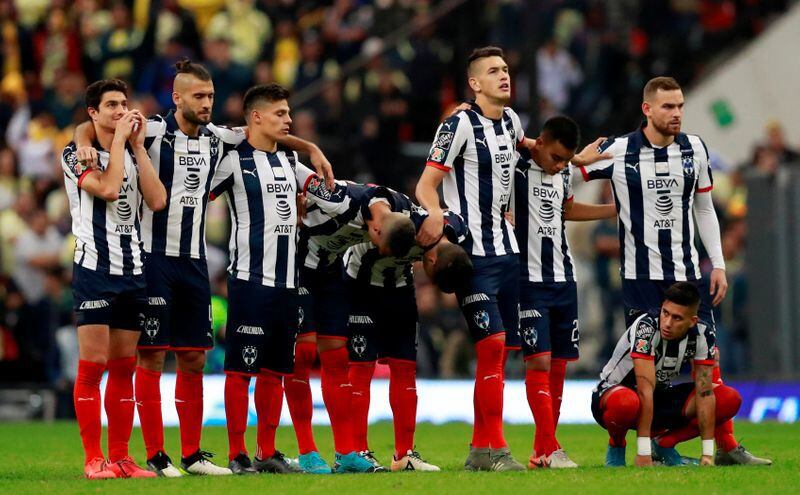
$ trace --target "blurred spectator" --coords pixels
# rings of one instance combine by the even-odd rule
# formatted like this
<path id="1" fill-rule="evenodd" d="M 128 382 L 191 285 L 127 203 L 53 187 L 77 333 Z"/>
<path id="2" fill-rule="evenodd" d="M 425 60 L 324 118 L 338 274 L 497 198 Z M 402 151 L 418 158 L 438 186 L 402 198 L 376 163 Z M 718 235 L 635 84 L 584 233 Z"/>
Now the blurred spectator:
<path id="1" fill-rule="evenodd" d="M 582 72 L 571 55 L 557 44 L 557 41 L 553 38 L 537 51 L 537 67 L 539 96 L 545 101 L 541 104 L 547 109 L 543 113 L 543 119 L 553 114 L 562 113 L 569 103 L 570 93 L 583 79 Z"/>
<path id="2" fill-rule="evenodd" d="M 39 83 L 45 91 L 52 91 L 58 78 L 66 72 L 81 72 L 81 54 L 80 41 L 76 31 L 69 22 L 66 12 L 62 9 L 56 8 L 49 12 L 46 23 L 33 37 L 34 53 Z"/>
<path id="3" fill-rule="evenodd" d="M 247 67 L 233 60 L 231 56 L 230 43 L 226 37 L 222 36 L 209 39 L 204 43 L 204 53 L 206 60 L 206 65 L 211 75 L 215 88 L 215 103 L 213 113 L 215 120 L 224 113 L 228 100 L 235 94 L 243 95 L 251 82 L 251 72 Z"/>
<path id="4" fill-rule="evenodd" d="M 272 25 L 267 15 L 255 8 L 255 0 L 225 0 L 226 7 L 214 16 L 206 30 L 206 35 L 211 38 L 226 37 L 230 42 L 230 55 L 232 60 L 245 66 L 252 65 L 260 58 L 264 45 L 270 38 L 272 34 Z"/>
<path id="5" fill-rule="evenodd" d="M 64 239 L 61 235 L 50 223 L 45 211 L 38 209 L 31 213 L 28 223 L 29 229 L 17 238 L 15 259 L 17 264 L 14 276 L 14 280 L 20 289 L 28 304 L 35 306 L 45 297 L 45 282 L 46 274 L 49 270 L 60 267 L 60 261 L 59 257 Z"/>
<path id="6" fill-rule="evenodd" d="M 796 149 L 792 149 L 786 142 L 782 126 L 779 122 L 773 121 L 766 126 L 767 137 L 765 145 L 766 149 L 775 154 L 778 161 L 782 164 L 792 164 L 798 161 L 800 155 Z"/>

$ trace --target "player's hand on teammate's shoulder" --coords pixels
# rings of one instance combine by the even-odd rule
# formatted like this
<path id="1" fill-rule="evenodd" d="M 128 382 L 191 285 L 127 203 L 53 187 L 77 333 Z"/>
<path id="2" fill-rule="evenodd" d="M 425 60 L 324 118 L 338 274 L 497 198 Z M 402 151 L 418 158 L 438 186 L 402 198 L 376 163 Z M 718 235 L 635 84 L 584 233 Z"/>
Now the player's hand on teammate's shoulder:
<path id="1" fill-rule="evenodd" d="M 448 117 L 451 117 L 455 115 L 459 112 L 468 110 L 472 108 L 471 103 L 467 102 L 462 102 L 462 103 L 455 107 L 452 111 Z"/>
<path id="2" fill-rule="evenodd" d="M 417 241 L 419 245 L 428 246 L 437 241 L 441 236 L 444 223 L 444 215 L 442 210 L 438 209 L 433 211 L 429 211 L 428 217 L 423 222 L 420 230 L 417 235 Z"/>
<path id="3" fill-rule="evenodd" d="M 320 148 L 315 146 L 309 154 L 310 161 L 316 172 L 324 178 L 326 187 L 329 191 L 333 191 L 335 188 L 335 179 L 331 163 L 328 160 Z"/>
<path id="4" fill-rule="evenodd" d="M 576 154 L 571 160 L 571 164 L 575 166 L 585 166 L 601 160 L 613 158 L 613 154 L 609 152 L 600 152 L 599 148 L 607 138 L 605 137 L 600 137 L 583 148 L 580 153 Z"/>
<path id="5" fill-rule="evenodd" d="M 648 455 L 637 455 L 635 458 L 635 466 L 640 467 L 646 467 L 653 466 L 652 456 Z"/>
<path id="6" fill-rule="evenodd" d="M 95 170 L 99 169 L 99 164 L 97 150 L 92 146 L 83 146 L 77 148 L 76 152 L 76 156 L 79 163 L 81 163 L 84 167 L 88 167 Z"/>

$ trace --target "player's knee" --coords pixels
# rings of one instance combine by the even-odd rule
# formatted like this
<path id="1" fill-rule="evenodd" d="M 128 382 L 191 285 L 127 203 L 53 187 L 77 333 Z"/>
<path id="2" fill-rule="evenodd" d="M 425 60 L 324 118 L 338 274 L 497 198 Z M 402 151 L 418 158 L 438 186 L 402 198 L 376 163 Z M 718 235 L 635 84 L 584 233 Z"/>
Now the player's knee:
<path id="1" fill-rule="evenodd" d="M 409 377 L 413 379 L 416 375 L 416 363 L 414 362 L 396 359 L 389 359 L 388 362 L 392 378 L 396 377 L 400 378 Z"/>
<path id="2" fill-rule="evenodd" d="M 716 406 L 716 417 L 719 422 L 724 422 L 734 417 L 738 412 L 742 403 L 742 399 L 739 393 L 734 388 L 723 385 L 715 388 L 714 390 Z"/>
<path id="3" fill-rule="evenodd" d="M 606 401 L 605 410 L 614 416 L 616 423 L 634 423 L 638 417 L 640 406 L 640 402 L 636 392 L 627 388 L 620 388 L 613 392 Z"/>
<path id="4" fill-rule="evenodd" d="M 319 336 L 317 338 L 317 346 L 320 353 L 321 353 L 346 347 L 347 342 L 345 339 L 335 338 L 331 338 Z"/>
<path id="5" fill-rule="evenodd" d="M 163 369 L 166 356 L 166 351 L 162 350 L 152 350 L 140 349 L 138 353 L 138 366 L 151 371 L 162 371 Z"/>
<path id="6" fill-rule="evenodd" d="M 202 373 L 206 360 L 205 352 L 201 351 L 180 351 L 176 353 L 178 370 L 182 372 L 195 374 Z"/>
<path id="7" fill-rule="evenodd" d="M 540 371 L 549 372 L 551 368 L 551 360 L 549 354 L 545 354 L 531 357 L 525 360 L 526 370 L 536 371 Z"/>
<path id="8" fill-rule="evenodd" d="M 496 334 L 483 339 L 476 344 L 476 351 L 479 362 L 492 363 L 501 363 L 502 361 L 505 349 L 505 339 L 503 334 Z"/>

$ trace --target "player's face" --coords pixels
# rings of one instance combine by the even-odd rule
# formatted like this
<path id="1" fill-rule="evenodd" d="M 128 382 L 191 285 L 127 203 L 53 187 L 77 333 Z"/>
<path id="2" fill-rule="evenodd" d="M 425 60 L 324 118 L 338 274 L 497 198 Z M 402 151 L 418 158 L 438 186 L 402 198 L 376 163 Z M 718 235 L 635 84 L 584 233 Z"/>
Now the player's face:
<path id="1" fill-rule="evenodd" d="M 101 127 L 113 131 L 116 127 L 118 120 L 128 111 L 128 104 L 127 97 L 124 93 L 117 91 L 107 91 L 102 95 L 100 103 L 97 108 L 89 108 L 88 112 L 92 120 Z"/>
<path id="2" fill-rule="evenodd" d="M 277 141 L 288 135 L 290 132 L 292 120 L 290 116 L 290 108 L 286 99 L 274 102 L 265 102 L 255 107 L 251 112 L 250 125 L 253 126 L 255 131 L 272 140 Z"/>
<path id="3" fill-rule="evenodd" d="M 186 75 L 188 84 L 182 85 L 180 92 L 173 92 L 173 100 L 177 109 L 186 120 L 196 125 L 207 125 L 211 120 L 211 112 L 213 107 L 214 97 L 214 87 L 212 81 L 204 81 L 190 75 Z"/>
<path id="4" fill-rule="evenodd" d="M 495 56 L 480 59 L 474 62 L 469 79 L 470 86 L 477 95 L 479 94 L 484 96 L 491 100 L 506 102 L 510 100 L 511 96 L 511 81 L 508 66 L 502 57 Z"/>
<path id="5" fill-rule="evenodd" d="M 536 139 L 536 143 L 538 154 L 535 158 L 536 163 L 549 175 L 554 175 L 565 169 L 574 155 L 576 151 L 567 149 L 560 141 L 541 136 Z"/>
<path id="6" fill-rule="evenodd" d="M 652 125 L 660 134 L 667 136 L 674 136 L 680 133 L 684 103 L 683 92 L 679 90 L 657 90 L 651 101 L 645 101 L 642 105 L 642 109 L 648 120 L 648 125 Z"/>
<path id="7" fill-rule="evenodd" d="M 698 320 L 695 308 L 684 306 L 668 301 L 664 301 L 661 308 L 660 319 L 659 323 L 661 336 L 665 340 L 679 340 L 683 338 L 691 327 L 695 326 Z"/>

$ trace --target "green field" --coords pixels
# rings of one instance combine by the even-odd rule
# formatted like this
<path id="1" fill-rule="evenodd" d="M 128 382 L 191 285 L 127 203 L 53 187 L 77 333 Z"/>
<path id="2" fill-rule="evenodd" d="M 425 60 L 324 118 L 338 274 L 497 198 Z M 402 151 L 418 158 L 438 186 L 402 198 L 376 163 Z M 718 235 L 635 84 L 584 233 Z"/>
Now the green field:
<path id="1" fill-rule="evenodd" d="M 243 477 L 130 480 L 90 481 L 82 480 L 82 454 L 76 423 L 38 424 L 40 423 L 0 424 L 0 494 L 54 494 L 61 495 L 95 493 L 112 494 L 178 494 L 209 495 L 219 493 L 231 495 L 248 494 L 333 493 L 340 495 L 371 493 L 401 494 L 434 493 L 441 495 L 453 493 L 576 493 L 721 493 L 800 493 L 800 425 L 761 424 L 755 425 L 739 422 L 735 432 L 754 453 L 773 458 L 776 463 L 770 467 L 696 467 L 635 469 L 609 469 L 602 467 L 606 439 L 605 432 L 596 426 L 561 426 L 558 437 L 573 459 L 581 465 L 581 469 L 566 471 L 541 471 L 518 473 L 470 473 L 462 470 L 471 428 L 467 424 L 419 425 L 416 445 L 425 458 L 443 467 L 443 473 L 393 473 L 366 475 L 264 475 Z M 382 423 L 371 427 L 371 444 L 379 459 L 388 465 L 392 448 L 391 424 Z M 532 426 L 507 426 L 507 437 L 518 460 L 524 461 L 529 453 Z M 221 463 L 225 457 L 227 440 L 224 428 L 206 428 L 203 447 L 217 453 Z M 278 448 L 290 455 L 297 455 L 292 429 L 281 427 L 278 433 Z M 317 428 L 318 444 L 324 456 L 331 462 L 331 437 L 328 428 Z M 167 447 L 174 458 L 179 455 L 179 437 L 176 427 L 166 431 Z M 143 461 L 144 451 L 139 429 L 134 429 L 131 451 L 138 461 Z M 682 454 L 699 456 L 699 441 L 683 445 Z M 628 459 L 631 463 L 635 441 L 629 442 Z M 248 431 L 248 440 L 255 443 L 255 427 Z"/>

